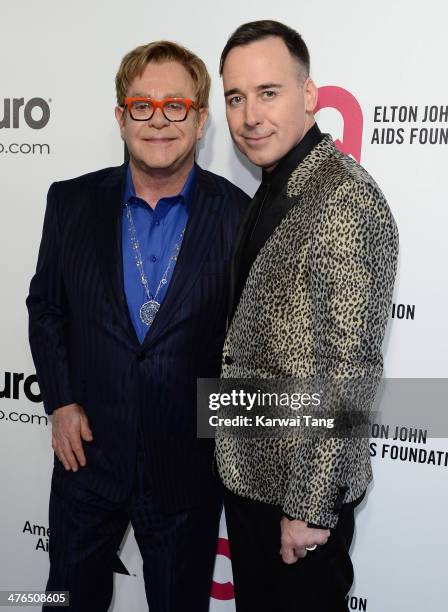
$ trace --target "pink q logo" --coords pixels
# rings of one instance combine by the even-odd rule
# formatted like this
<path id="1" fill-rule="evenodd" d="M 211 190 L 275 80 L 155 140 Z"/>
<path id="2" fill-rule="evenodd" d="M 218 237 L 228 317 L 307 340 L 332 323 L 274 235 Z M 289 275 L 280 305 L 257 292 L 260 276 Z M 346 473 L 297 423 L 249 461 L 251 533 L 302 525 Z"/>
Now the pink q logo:
<path id="1" fill-rule="evenodd" d="M 355 97 L 349 92 L 341 87 L 333 86 L 325 86 L 319 88 L 318 102 L 315 111 L 316 112 L 324 108 L 334 108 L 339 111 L 342 116 L 344 124 L 342 142 L 338 138 L 335 142 L 336 147 L 342 152 L 353 157 L 359 164 L 361 157 L 363 122 L 363 117 L 361 108 Z"/>
<path id="2" fill-rule="evenodd" d="M 223 583 L 219 583 L 213 580 L 210 596 L 217 600 L 230 600 L 234 599 L 234 588 L 232 582 Z M 222 555 L 230 559 L 230 549 L 228 540 L 223 538 L 219 538 L 217 548 L 216 555 Z"/>

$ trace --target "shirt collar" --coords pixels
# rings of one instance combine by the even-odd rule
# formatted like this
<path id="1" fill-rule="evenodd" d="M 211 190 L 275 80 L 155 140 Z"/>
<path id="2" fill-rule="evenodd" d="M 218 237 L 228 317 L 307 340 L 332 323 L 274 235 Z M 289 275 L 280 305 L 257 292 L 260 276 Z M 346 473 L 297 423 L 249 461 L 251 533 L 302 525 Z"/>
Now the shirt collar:
<path id="1" fill-rule="evenodd" d="M 185 204 L 188 210 L 190 208 L 197 179 L 197 167 L 194 163 L 179 194 L 173 196 L 162 198 L 159 201 L 163 200 L 175 204 L 181 202 Z M 130 202 L 133 198 L 137 200 L 144 201 L 136 196 L 135 188 L 133 183 L 130 165 L 128 163 L 123 195 L 123 206 Z"/>
<path id="2" fill-rule="evenodd" d="M 271 193 L 274 191 L 280 191 L 285 185 L 289 177 L 293 171 L 305 158 L 311 151 L 324 137 L 316 122 L 308 131 L 299 143 L 292 148 L 279 162 L 272 172 L 262 171 L 262 181 L 270 186 Z"/>

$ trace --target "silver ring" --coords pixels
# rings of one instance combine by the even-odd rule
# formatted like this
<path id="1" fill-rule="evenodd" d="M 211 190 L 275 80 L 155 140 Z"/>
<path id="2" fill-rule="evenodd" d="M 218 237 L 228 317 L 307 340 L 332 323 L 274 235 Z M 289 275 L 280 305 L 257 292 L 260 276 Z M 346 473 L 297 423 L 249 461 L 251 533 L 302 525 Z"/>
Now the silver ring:
<path id="1" fill-rule="evenodd" d="M 305 547 L 307 551 L 313 551 L 317 548 L 317 544 L 316 544 L 312 547 Z"/>

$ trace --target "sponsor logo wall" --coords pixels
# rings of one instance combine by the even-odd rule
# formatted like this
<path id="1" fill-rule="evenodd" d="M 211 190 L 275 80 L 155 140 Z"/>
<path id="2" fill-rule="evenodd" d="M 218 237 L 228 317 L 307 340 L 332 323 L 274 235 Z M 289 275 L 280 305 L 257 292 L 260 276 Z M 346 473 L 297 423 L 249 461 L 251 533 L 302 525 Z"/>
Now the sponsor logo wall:
<path id="1" fill-rule="evenodd" d="M 36 135 L 29 131 L 30 139 L 26 142 L 17 142 L 16 137 L 17 131 L 21 129 L 40 130 L 46 127 L 50 120 L 51 113 L 50 109 L 51 99 L 46 100 L 40 97 L 35 97 L 28 99 L 21 97 L 15 98 L 3 98 L 3 109 L 0 113 L 2 117 L 0 121 L 1 138 L 0 143 L 0 155 L 12 154 L 15 155 L 50 155 L 50 143 L 35 142 Z"/>
<path id="2" fill-rule="evenodd" d="M 0 163 L 2 194 L 0 208 L 2 305 L 0 355 L 0 460 L 1 507 L 0 589 L 43 590 L 48 572 L 48 497 L 52 466 L 51 423 L 45 414 L 28 346 L 25 300 L 36 261 L 47 191 L 51 182 L 123 162 L 123 148 L 114 119 L 114 76 L 122 56 L 136 45 L 166 37 L 190 47 L 206 61 L 213 80 L 210 121 L 197 158 L 202 166 L 225 176 L 253 194 L 261 175 L 236 154 L 226 127 L 221 84 L 218 75 L 219 54 L 229 34 L 242 22 L 267 17 L 281 20 L 300 30 L 311 49 L 312 75 L 319 86 L 318 122 L 322 130 L 331 133 L 339 149 L 359 160 L 376 179 L 389 201 L 400 230 L 400 264 L 385 344 L 385 377 L 393 379 L 441 379 L 447 377 L 446 343 L 448 339 L 446 262 L 448 255 L 447 228 L 448 92 L 444 61 L 448 51 L 445 30 L 448 8 L 442 0 L 431 0 L 422 11 L 416 0 L 362 3 L 352 0 L 292 3 L 282 0 L 273 5 L 266 0 L 242 4 L 234 0 L 216 7 L 200 0 L 193 6 L 175 0 L 168 15 L 165 6 L 137 0 L 129 10 L 116 0 L 72 4 L 43 0 L 38 3 L 4 3 L 0 9 L 2 67 L 0 101 Z M 357 512 L 357 529 L 352 549 L 356 580 L 347 601 L 349 609 L 373 612 L 441 612 L 446 609 L 444 548 L 448 541 L 443 529 L 448 503 L 446 480 L 448 457 L 447 428 L 431 428 L 429 411 L 446 411 L 446 405 L 421 402 L 418 423 L 406 413 L 406 397 L 397 423 L 386 416 L 372 427 L 371 450 L 375 481 Z M 122 568 L 116 575 L 113 612 L 146 610 L 141 560 L 131 528 L 120 550 Z M 225 521 L 222 516 L 212 591 L 210 612 L 234 612 L 233 584 Z"/>

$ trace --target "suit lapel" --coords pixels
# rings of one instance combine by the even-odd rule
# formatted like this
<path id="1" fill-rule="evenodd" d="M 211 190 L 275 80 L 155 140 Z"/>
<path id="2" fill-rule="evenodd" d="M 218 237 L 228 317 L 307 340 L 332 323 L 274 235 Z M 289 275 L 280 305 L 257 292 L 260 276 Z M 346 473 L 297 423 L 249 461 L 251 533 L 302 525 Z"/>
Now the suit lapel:
<path id="1" fill-rule="evenodd" d="M 310 152 L 292 172 L 287 181 L 286 194 L 283 188 L 274 200 L 277 200 L 283 197 L 293 198 L 292 207 L 300 202 L 300 195 L 308 181 L 321 164 L 326 162 L 329 157 L 335 153 L 335 146 L 330 135 L 327 134 Z M 248 225 L 254 218 L 254 210 L 260 203 L 257 191 L 244 216 L 240 223 L 235 242 L 232 256 L 230 274 L 229 309 L 228 326 L 230 324 L 237 306 L 235 302 L 236 277 L 238 260 L 243 245 L 248 236 Z"/>
<path id="2" fill-rule="evenodd" d="M 178 259 L 164 300 L 145 338 L 143 345 L 147 346 L 158 338 L 168 326 L 173 312 L 185 299 L 200 273 L 202 265 L 213 241 L 217 230 L 218 224 L 224 209 L 222 202 L 223 195 L 218 191 L 213 179 L 198 167 L 198 171 L 196 188 L 193 197 L 187 226 Z"/>
<path id="3" fill-rule="evenodd" d="M 134 343 L 139 343 L 129 316 L 127 304 L 124 292 L 122 254 L 122 198 L 127 165 L 125 164 L 117 168 L 114 168 L 104 181 L 97 186 L 96 195 L 97 200 L 93 208 L 96 210 L 95 223 L 95 238 L 98 260 L 105 286 L 116 317 L 129 338 Z"/>
<path id="4" fill-rule="evenodd" d="M 183 301 L 199 275 L 203 263 L 216 234 L 219 220 L 223 212 L 222 200 L 223 196 L 209 176 L 198 167 L 197 182 L 185 234 L 182 245 L 165 298 L 143 342 L 143 346 L 147 346 L 163 333 L 170 321 L 174 309 Z M 130 318 L 124 291 L 122 256 L 122 198 L 126 169 L 126 164 L 116 169 L 97 187 L 95 208 L 95 235 L 98 261 L 107 292 L 115 314 L 130 342 L 140 344 Z"/>
<path id="5" fill-rule="evenodd" d="M 256 210 L 261 204 L 267 194 L 267 192 L 260 194 L 261 183 L 251 202 L 241 220 L 238 228 L 234 244 L 233 253 L 230 266 L 230 283 L 228 309 L 228 323 L 229 325 L 236 307 L 235 300 L 236 280 L 236 273 L 240 252 L 248 236 L 249 228 L 256 215 Z"/>

